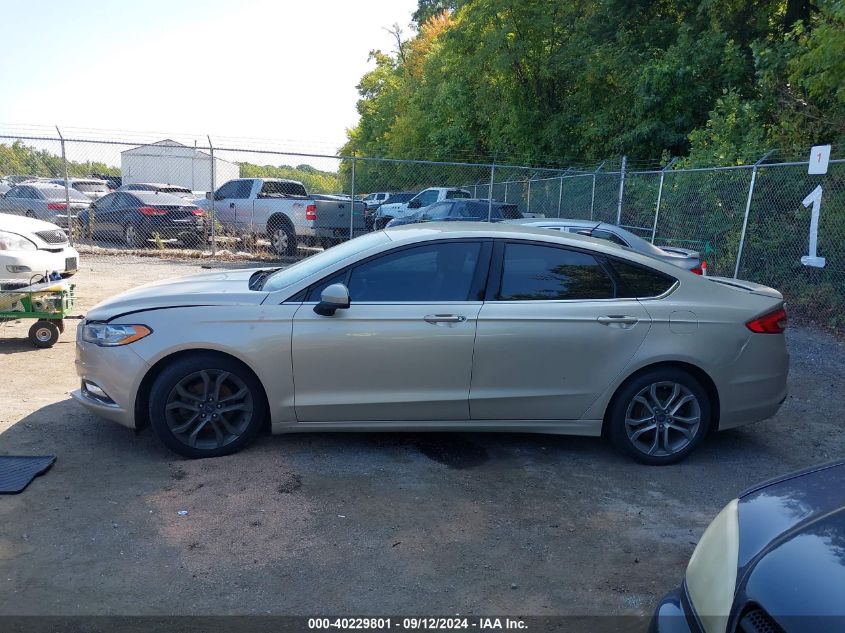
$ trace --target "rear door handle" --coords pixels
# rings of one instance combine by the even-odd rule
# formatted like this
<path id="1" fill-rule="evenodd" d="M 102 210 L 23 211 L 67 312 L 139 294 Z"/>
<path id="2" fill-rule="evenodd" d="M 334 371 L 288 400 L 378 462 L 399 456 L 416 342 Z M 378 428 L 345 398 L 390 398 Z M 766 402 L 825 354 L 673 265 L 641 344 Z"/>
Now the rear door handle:
<path id="1" fill-rule="evenodd" d="M 609 315 L 607 316 L 600 316 L 596 319 L 600 324 L 607 325 L 617 325 L 631 327 L 639 321 L 638 317 L 618 315 Z"/>
<path id="2" fill-rule="evenodd" d="M 231 202 L 229 205 L 229 209 L 230 208 L 234 209 L 235 207 L 235 203 Z"/>
<path id="3" fill-rule="evenodd" d="M 434 324 L 439 323 L 457 323 L 466 321 L 466 317 L 462 315 L 446 314 L 433 314 L 431 315 L 425 315 L 424 320 L 428 323 Z"/>

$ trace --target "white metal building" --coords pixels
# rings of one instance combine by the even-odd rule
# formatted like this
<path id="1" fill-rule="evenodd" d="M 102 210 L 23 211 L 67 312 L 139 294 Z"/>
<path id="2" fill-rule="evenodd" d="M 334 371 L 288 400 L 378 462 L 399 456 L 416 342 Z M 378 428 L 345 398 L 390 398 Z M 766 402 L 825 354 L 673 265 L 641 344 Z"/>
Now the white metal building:
<path id="1" fill-rule="evenodd" d="M 121 152 L 121 172 L 123 185 L 145 182 L 173 184 L 189 188 L 194 191 L 211 191 L 211 157 L 209 153 L 200 151 L 169 139 L 166 139 L 149 145 L 143 145 Z M 215 182 L 218 187 L 229 180 L 238 178 L 240 174 L 238 165 L 215 157 Z"/>

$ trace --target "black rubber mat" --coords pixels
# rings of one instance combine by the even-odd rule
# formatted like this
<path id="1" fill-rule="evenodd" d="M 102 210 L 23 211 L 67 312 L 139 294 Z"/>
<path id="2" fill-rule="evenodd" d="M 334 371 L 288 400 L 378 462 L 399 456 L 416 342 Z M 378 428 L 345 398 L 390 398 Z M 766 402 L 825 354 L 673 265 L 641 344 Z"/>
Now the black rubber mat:
<path id="1" fill-rule="evenodd" d="M 0 494 L 16 494 L 24 490 L 35 477 L 47 471 L 56 460 L 56 456 L 0 456 Z"/>

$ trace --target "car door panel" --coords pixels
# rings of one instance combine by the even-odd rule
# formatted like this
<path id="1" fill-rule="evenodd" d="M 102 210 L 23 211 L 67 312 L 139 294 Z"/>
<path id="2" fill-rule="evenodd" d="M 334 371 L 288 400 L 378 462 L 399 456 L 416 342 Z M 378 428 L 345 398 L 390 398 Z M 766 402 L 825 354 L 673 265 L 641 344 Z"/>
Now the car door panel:
<path id="1" fill-rule="evenodd" d="M 468 420 L 468 403 L 476 322 L 482 304 L 480 291 L 489 266 L 490 242 L 451 240 L 447 243 L 430 243 L 399 248 L 348 268 L 312 285 L 308 299 L 294 316 L 292 351 L 297 419 L 301 422 Z M 328 283 L 347 283 L 351 307 L 337 310 L 331 318 L 314 313 L 315 297 Z"/>
<path id="2" fill-rule="evenodd" d="M 486 303 L 479 313 L 470 394 L 470 410 L 473 419 L 578 419 L 602 391 L 623 370 L 645 339 L 650 327 L 649 315 L 636 300 L 599 300 L 601 301 L 497 302 Z M 609 317 L 626 317 L 635 322 L 602 322 Z"/>
<path id="3" fill-rule="evenodd" d="M 479 313 L 470 394 L 470 410 L 472 419 L 574 420 L 581 417 L 598 395 L 625 367 L 645 339 L 650 327 L 650 316 L 635 299 L 621 299 L 621 282 L 601 258 L 586 250 L 531 242 L 509 241 L 497 244 L 485 304 Z"/>
<path id="4" fill-rule="evenodd" d="M 359 303 L 328 318 L 313 313 L 314 303 L 304 303 L 294 317 L 293 346 L 297 418 L 301 422 L 362 421 L 464 420 L 469 418 L 468 396 L 476 321 L 482 302 L 468 303 L 396 304 L 392 305 Z"/>

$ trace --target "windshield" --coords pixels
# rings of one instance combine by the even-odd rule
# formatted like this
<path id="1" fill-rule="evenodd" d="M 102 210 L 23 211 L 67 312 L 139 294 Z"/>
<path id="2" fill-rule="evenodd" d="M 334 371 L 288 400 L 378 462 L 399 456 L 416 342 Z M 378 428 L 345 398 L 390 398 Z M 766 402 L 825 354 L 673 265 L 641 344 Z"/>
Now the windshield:
<path id="1" fill-rule="evenodd" d="M 376 232 L 367 234 L 328 249 L 274 273 L 266 279 L 262 289 L 266 292 L 270 292 L 284 288 L 328 267 L 373 247 L 391 241 L 383 232 Z"/>

